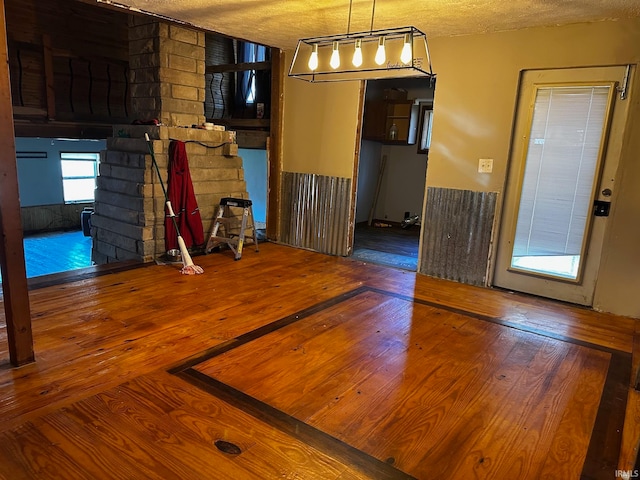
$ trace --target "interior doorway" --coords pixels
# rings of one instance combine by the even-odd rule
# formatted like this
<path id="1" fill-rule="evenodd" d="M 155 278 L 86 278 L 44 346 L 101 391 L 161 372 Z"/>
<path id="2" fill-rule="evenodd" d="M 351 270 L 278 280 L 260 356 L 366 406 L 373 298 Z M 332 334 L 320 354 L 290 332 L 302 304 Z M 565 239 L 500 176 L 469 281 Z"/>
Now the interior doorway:
<path id="1" fill-rule="evenodd" d="M 389 79 L 368 81 L 366 86 L 364 116 L 357 180 L 356 217 L 352 257 L 367 262 L 417 271 L 423 200 L 424 199 L 435 82 L 428 79 L 416 78 L 412 79 Z"/>

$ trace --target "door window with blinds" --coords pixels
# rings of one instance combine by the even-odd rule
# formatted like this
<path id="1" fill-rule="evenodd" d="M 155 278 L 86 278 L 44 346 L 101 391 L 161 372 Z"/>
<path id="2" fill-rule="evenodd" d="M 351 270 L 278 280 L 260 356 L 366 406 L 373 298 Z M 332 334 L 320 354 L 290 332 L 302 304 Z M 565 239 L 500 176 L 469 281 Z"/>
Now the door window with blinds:
<path id="1" fill-rule="evenodd" d="M 534 90 L 534 101 L 530 124 L 524 171 L 521 181 L 521 190 L 510 266 L 512 270 L 578 282 L 586 248 L 595 192 L 594 188 L 602 160 L 613 89 L 611 84 L 586 86 L 558 85 L 537 86 Z"/>

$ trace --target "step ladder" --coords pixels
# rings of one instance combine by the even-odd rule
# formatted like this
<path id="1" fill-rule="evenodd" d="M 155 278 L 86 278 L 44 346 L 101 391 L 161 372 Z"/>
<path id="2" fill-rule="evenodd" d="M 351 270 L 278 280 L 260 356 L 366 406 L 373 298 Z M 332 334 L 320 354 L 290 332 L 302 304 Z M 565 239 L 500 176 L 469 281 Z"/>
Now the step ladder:
<path id="1" fill-rule="evenodd" d="M 205 250 L 205 253 L 209 253 L 213 249 L 224 244 L 228 245 L 235 255 L 235 261 L 241 258 L 247 230 L 251 230 L 253 242 L 258 253 L 258 245 L 257 234 L 254 223 L 251 200 L 238 198 L 225 197 L 221 199 Z"/>

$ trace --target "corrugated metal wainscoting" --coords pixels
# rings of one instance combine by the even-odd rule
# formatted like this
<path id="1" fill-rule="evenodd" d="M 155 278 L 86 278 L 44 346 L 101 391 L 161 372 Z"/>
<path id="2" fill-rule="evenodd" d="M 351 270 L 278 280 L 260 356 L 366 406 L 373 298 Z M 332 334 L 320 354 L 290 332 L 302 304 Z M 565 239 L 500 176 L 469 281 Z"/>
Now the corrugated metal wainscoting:
<path id="1" fill-rule="evenodd" d="M 471 285 L 485 285 L 497 196 L 497 192 L 477 192 L 444 188 L 428 187 L 424 222 L 425 223 L 420 272 L 434 277 L 452 280 Z"/>
<path id="2" fill-rule="evenodd" d="M 283 172 L 281 204 L 282 210 L 280 238 L 282 242 L 297 247 L 306 248 L 323 253 L 344 256 L 348 254 L 347 236 L 349 224 L 349 213 L 351 193 L 351 179 L 347 178 L 288 172 Z"/>

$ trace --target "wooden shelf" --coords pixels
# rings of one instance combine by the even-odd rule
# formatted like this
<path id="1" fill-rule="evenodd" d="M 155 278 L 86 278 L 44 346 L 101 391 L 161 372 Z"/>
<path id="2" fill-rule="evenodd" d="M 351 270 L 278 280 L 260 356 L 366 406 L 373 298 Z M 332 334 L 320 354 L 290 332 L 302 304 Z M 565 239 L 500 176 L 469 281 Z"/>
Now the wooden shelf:
<path id="1" fill-rule="evenodd" d="M 412 100 L 374 100 L 366 103 L 365 107 L 363 127 L 363 139 L 382 142 L 386 144 L 401 145 L 415 144 L 415 135 L 411 135 L 412 128 L 415 128 L 415 118 Z M 391 139 L 388 135 L 393 124 L 397 126 L 398 139 Z"/>

